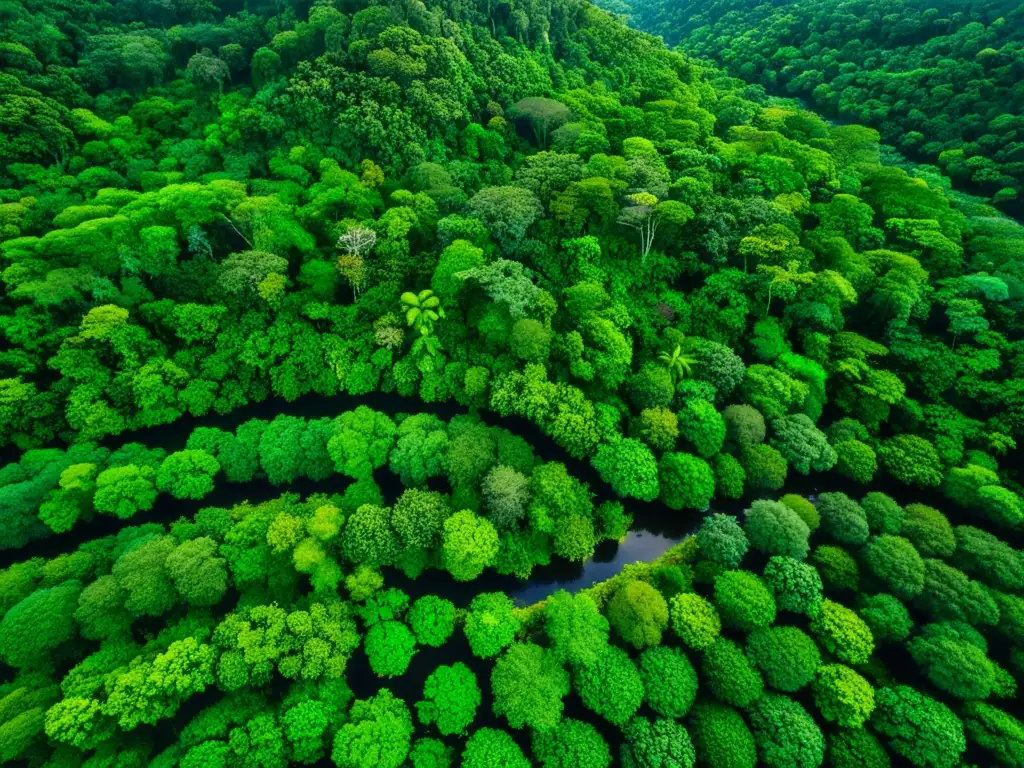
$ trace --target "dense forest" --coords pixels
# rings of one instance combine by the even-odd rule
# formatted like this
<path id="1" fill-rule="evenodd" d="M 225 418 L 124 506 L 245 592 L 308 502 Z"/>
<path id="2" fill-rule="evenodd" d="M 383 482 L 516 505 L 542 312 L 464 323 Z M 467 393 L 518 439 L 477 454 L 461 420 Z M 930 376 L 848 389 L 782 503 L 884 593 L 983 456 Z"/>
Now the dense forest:
<path id="1" fill-rule="evenodd" d="M 1014 205 L 1024 181 L 1024 6 L 1014 0 L 985 0 L 965 4 L 948 0 L 775 0 L 753 3 L 742 0 L 602 0 L 597 4 L 629 17 L 637 26 L 696 56 L 711 58 L 733 74 L 778 95 L 797 95 L 810 101 L 823 114 L 876 127 L 885 142 L 940 166 L 946 175 L 994 198 L 995 203 Z"/>
<path id="2" fill-rule="evenodd" d="M 948 13 L 907 3 L 710 4 L 613 8 L 680 47 L 675 50 L 583 0 L 396 0 L 371 6 L 344 0 L 25 0 L 0 4 L 0 720 L 0 762 L 44 768 L 231 767 L 447 768 L 747 768 L 1024 766 L 1024 729 L 1016 686 L 1024 680 L 1024 453 L 1024 226 L 1001 212 L 1021 180 L 1019 9 L 1006 3 Z M 671 550 L 600 583 L 551 584 L 540 603 L 518 604 L 504 587 L 589 563 L 643 529 L 688 531 Z"/>

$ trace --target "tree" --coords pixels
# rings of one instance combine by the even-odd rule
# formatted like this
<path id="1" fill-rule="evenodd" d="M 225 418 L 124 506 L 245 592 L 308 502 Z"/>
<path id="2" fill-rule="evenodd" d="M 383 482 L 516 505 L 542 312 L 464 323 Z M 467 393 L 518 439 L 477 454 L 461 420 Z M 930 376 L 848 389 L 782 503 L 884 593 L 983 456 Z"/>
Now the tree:
<path id="1" fill-rule="evenodd" d="M 530 763 L 518 745 L 507 732 L 491 728 L 482 728 L 473 733 L 466 742 L 462 760 L 462 768 L 529 768 Z"/>
<path id="2" fill-rule="evenodd" d="M 531 643 L 515 643 L 497 660 L 491 674 L 494 714 L 505 717 L 513 728 L 522 728 L 528 726 L 539 731 L 550 730 L 557 726 L 562 716 L 563 705 L 562 698 L 570 691 L 569 676 L 550 651 Z"/>
<path id="3" fill-rule="evenodd" d="M 620 497 L 631 497 L 650 502 L 657 497 L 659 489 L 658 474 L 658 465 L 650 449 L 640 441 L 630 438 L 626 438 L 615 444 L 601 444 L 591 462 L 604 481 L 609 483 Z"/>
<path id="4" fill-rule="evenodd" d="M 720 513 L 713 513 L 704 519 L 695 537 L 701 553 L 710 560 L 726 568 L 738 568 L 750 545 L 745 534 L 735 517 Z"/>
<path id="5" fill-rule="evenodd" d="M 879 445 L 878 455 L 887 471 L 897 480 L 906 484 L 927 488 L 939 486 L 943 478 L 942 465 L 934 446 L 923 438 L 915 435 L 903 434 L 886 439 Z"/>
<path id="6" fill-rule="evenodd" d="M 856 672 L 848 667 L 838 664 L 830 664 L 819 668 L 814 681 L 813 690 L 816 704 L 823 717 L 830 722 L 837 722 L 842 728 L 858 728 L 870 717 L 874 709 L 874 691 L 869 682 Z"/>
<path id="7" fill-rule="evenodd" d="M 760 500 L 752 503 L 745 513 L 744 528 L 747 536 L 754 548 L 769 555 L 779 555 L 791 557 L 798 560 L 805 559 L 809 550 L 809 528 L 796 512 L 782 503 Z"/>
<path id="8" fill-rule="evenodd" d="M 591 724 L 570 718 L 564 718 L 554 730 L 545 732 L 535 732 L 532 736 L 532 752 L 543 768 L 608 768 L 612 760 L 608 745 L 595 728 Z"/>
<path id="9" fill-rule="evenodd" d="M 464 734 L 474 719 L 481 700 L 481 694 L 475 676 L 471 670 L 459 661 L 451 666 L 439 666 L 428 677 L 424 685 L 424 700 L 416 703 L 419 720 L 425 725 L 435 724 L 442 735 L 455 735 Z"/>
<path id="10" fill-rule="evenodd" d="M 690 509 L 703 510 L 707 508 L 714 494 L 715 486 L 714 474 L 707 462 L 695 456 L 683 453 L 665 453 L 658 463 L 658 472 L 662 501 L 671 509 Z"/>
<path id="11" fill-rule="evenodd" d="M 870 535 L 866 514 L 859 504 L 843 493 L 824 493 L 819 495 L 816 506 L 822 522 L 822 530 L 835 541 L 840 544 L 857 546 L 865 543 Z"/>
<path id="12" fill-rule="evenodd" d="M 640 708 L 644 692 L 644 685 L 640 672 L 624 650 L 607 644 L 593 663 L 573 668 L 573 684 L 585 706 L 617 726 L 623 726 Z"/>
<path id="13" fill-rule="evenodd" d="M 360 226 L 354 226 L 348 228 L 337 240 L 336 247 L 344 252 L 336 260 L 335 265 L 340 274 L 348 281 L 353 290 L 354 298 L 358 299 L 368 271 L 366 264 L 366 258 L 377 242 L 377 232 L 371 228 Z"/>
<path id="14" fill-rule="evenodd" d="M 697 753 L 702 761 L 712 768 L 753 768 L 758 763 L 754 738 L 739 712 L 731 707 L 711 702 L 699 702 L 691 712 L 688 725 Z"/>
<path id="15" fill-rule="evenodd" d="M 643 717 L 636 717 L 628 723 L 624 729 L 625 742 L 622 746 L 622 760 L 624 765 L 640 768 L 659 768 L 663 766 L 678 766 L 682 768 L 693 768 L 696 761 L 695 751 L 689 735 L 683 726 L 670 719 L 658 718 L 653 721 Z"/>
<path id="16" fill-rule="evenodd" d="M 668 718 L 681 719 L 689 712 L 697 693 L 698 684 L 696 672 L 686 655 L 680 649 L 658 646 L 647 649 L 641 653 L 639 660 L 640 673 L 643 681 L 643 700 L 657 714 Z"/>
<path id="17" fill-rule="evenodd" d="M 691 376 L 693 366 L 697 363 L 696 358 L 684 353 L 681 345 L 677 344 L 671 351 L 663 351 L 658 353 L 658 361 L 662 363 L 668 371 L 672 378 L 673 386 L 678 380 Z"/>
<path id="18" fill-rule="evenodd" d="M 376 568 L 393 564 L 400 553 L 400 542 L 390 523 L 390 511 L 386 508 L 370 504 L 363 504 L 356 509 L 346 521 L 341 534 L 341 548 L 346 559 L 352 563 Z"/>
<path id="19" fill-rule="evenodd" d="M 950 768 L 960 764 L 960 758 L 966 747 L 963 724 L 951 710 L 943 704 L 906 686 L 899 685 L 879 689 L 876 693 L 876 709 L 870 723 L 875 730 L 887 739 L 892 750 L 906 759 L 913 765 L 921 767 Z"/>
<path id="20" fill-rule="evenodd" d="M 821 656 L 813 640 L 798 628 L 787 626 L 759 628 L 747 637 L 747 655 L 760 669 L 768 686 L 792 694 L 810 684 L 821 664 Z"/>
<path id="21" fill-rule="evenodd" d="M 810 628 L 826 651 L 834 655 L 841 661 L 854 666 L 866 663 L 874 651 L 874 639 L 869 628 L 859 616 L 848 608 L 828 599 L 824 599 L 815 615 L 811 617 Z"/>
<path id="22" fill-rule="evenodd" d="M 683 437 L 693 445 L 700 456 L 707 459 L 718 453 L 722 448 L 726 435 L 726 427 L 721 415 L 717 412 L 712 404 L 703 400 L 692 400 L 686 404 L 679 414 L 680 431 Z"/>
<path id="23" fill-rule="evenodd" d="M 818 429 L 806 414 L 794 414 L 773 420 L 772 427 L 774 434 L 771 443 L 779 451 L 789 464 L 802 474 L 806 475 L 812 470 L 821 472 L 831 469 L 838 461 L 838 454 L 828 443 L 825 434 Z"/>
<path id="24" fill-rule="evenodd" d="M 897 536 L 883 535 L 874 538 L 863 548 L 862 557 L 864 563 L 872 574 L 883 582 L 894 595 L 903 600 L 911 600 L 921 593 L 924 587 L 925 572 L 924 563 L 917 551 L 908 540 Z"/>
<path id="25" fill-rule="evenodd" d="M 828 737 L 828 747 L 831 764 L 838 768 L 890 768 L 891 760 L 884 747 L 871 732 L 862 727 L 860 728 L 842 728 Z"/>
<path id="26" fill-rule="evenodd" d="M 721 621 L 715 606 L 695 593 L 682 593 L 671 597 L 670 614 L 672 629 L 685 645 L 695 650 L 705 650 L 713 644 L 721 632 Z"/>
<path id="27" fill-rule="evenodd" d="M 169 492 L 177 499 L 200 499 L 212 492 L 214 485 L 213 478 L 220 470 L 220 465 L 214 457 L 203 451 L 186 450 L 170 454 L 161 464 L 156 476 L 156 485 L 159 490 Z"/>
<path id="28" fill-rule="evenodd" d="M 786 460 L 778 450 L 769 445 L 762 444 L 743 446 L 740 455 L 741 465 L 745 472 L 748 486 L 754 489 L 773 490 L 780 490 L 785 483 L 788 471 L 788 466 Z"/>
<path id="29" fill-rule="evenodd" d="M 693 219 L 694 213 L 690 206 L 678 201 L 669 200 L 659 202 L 657 195 L 644 191 L 639 191 L 625 196 L 626 205 L 620 210 L 617 221 L 622 225 L 637 231 L 640 237 L 641 264 L 645 264 L 660 226 L 664 221 L 680 228 Z"/>
<path id="30" fill-rule="evenodd" d="M 902 512 L 902 521 L 898 532 L 908 539 L 923 557 L 952 557 L 956 547 L 956 540 L 954 531 L 948 520 L 940 511 L 926 505 L 913 503 L 906 506 Z"/>
<path id="31" fill-rule="evenodd" d="M 508 116 L 514 120 L 523 120 L 529 123 L 533 131 L 538 147 L 542 150 L 546 150 L 549 133 L 570 120 L 572 114 L 569 108 L 560 102 L 545 97 L 528 97 L 516 102 L 508 111 Z"/>
<path id="32" fill-rule="evenodd" d="M 515 529 L 525 516 L 530 498 L 529 479 L 519 471 L 507 466 L 495 466 L 484 477 L 480 488 L 488 511 L 488 517 L 498 530 Z"/>
<path id="33" fill-rule="evenodd" d="M 370 627 L 365 636 L 365 648 L 371 669 L 379 677 L 398 677 L 405 673 L 415 653 L 415 637 L 405 624 L 398 621 L 382 621 Z"/>
<path id="34" fill-rule="evenodd" d="M 515 613 L 512 601 L 503 592 L 478 594 L 470 604 L 470 609 L 464 624 L 464 631 L 473 654 L 481 658 L 489 658 L 495 656 L 511 644 L 520 628 L 520 622 Z"/>
<path id="35" fill-rule="evenodd" d="M 134 516 L 137 512 L 151 509 L 158 495 L 155 486 L 157 473 L 152 467 L 129 464 L 125 466 L 106 468 L 96 477 L 96 492 L 93 498 L 94 508 L 100 512 L 111 514 L 120 519 L 125 520 Z"/>
<path id="36" fill-rule="evenodd" d="M 890 534 L 899 534 L 902 526 L 903 509 L 888 495 L 878 492 L 869 492 L 861 501 L 861 506 L 866 515 L 870 532 L 877 534 L 885 533 Z"/>
<path id="37" fill-rule="evenodd" d="M 600 612 L 595 602 L 584 593 L 570 594 L 560 589 L 544 601 L 544 631 L 551 643 L 551 651 L 559 661 L 574 666 L 585 666 L 594 664 L 607 646 L 609 631 L 609 622 Z"/>
<path id="38" fill-rule="evenodd" d="M 1024 733 L 1024 725 L 1015 717 L 984 702 L 967 702 L 963 708 L 962 715 L 964 728 L 970 741 L 985 750 L 1001 765 L 1013 765 L 1019 763 Z"/>
<path id="39" fill-rule="evenodd" d="M 635 581 L 628 581 L 618 588 L 607 605 L 606 612 L 610 625 L 625 642 L 638 649 L 659 644 L 662 632 L 668 626 L 668 607 L 666 601 L 656 589 L 647 582 Z"/>
<path id="40" fill-rule="evenodd" d="M 733 570 L 719 574 L 715 579 L 714 599 L 725 626 L 748 633 L 756 629 L 766 627 L 774 622 L 776 614 L 775 601 L 770 591 L 756 575 L 747 571 Z"/>
<path id="41" fill-rule="evenodd" d="M 491 523 L 468 510 L 464 510 L 448 517 L 443 526 L 441 555 L 444 566 L 457 581 L 471 581 L 479 577 L 485 568 L 494 563 L 498 554 L 499 544 L 498 534 Z"/>
<path id="42" fill-rule="evenodd" d="M 700 677 L 707 685 L 713 696 L 724 704 L 745 708 L 761 697 L 765 683 L 760 673 L 740 648 L 733 641 L 720 636 L 708 647 L 701 662 Z"/>
<path id="43" fill-rule="evenodd" d="M 185 601 L 194 606 L 213 606 L 220 602 L 227 589 L 227 576 L 226 559 L 216 556 L 218 544 L 210 537 L 200 537 L 182 543 L 168 555 L 165 564 L 178 592 Z"/>
<path id="44" fill-rule="evenodd" d="M 762 698 L 754 703 L 749 710 L 750 724 L 762 763 L 772 767 L 815 768 L 823 763 L 825 748 L 825 739 L 820 729 L 811 717 L 799 703 L 782 694 L 766 693 Z"/>
<path id="45" fill-rule="evenodd" d="M 370 698 L 355 701 L 347 719 L 335 736 L 331 759 L 340 768 L 399 768 L 404 762 L 408 754 L 413 730 L 412 720 L 408 708 L 402 700 L 394 697 L 389 690 L 384 689 Z"/>
<path id="46" fill-rule="evenodd" d="M 811 616 L 815 614 L 821 603 L 823 588 L 821 577 L 813 566 L 785 556 L 771 556 L 764 569 L 762 578 L 773 594 L 779 609 Z"/>
<path id="47" fill-rule="evenodd" d="M 432 647 L 441 647 L 453 633 L 455 627 L 456 609 L 451 602 L 433 595 L 427 595 L 415 601 L 407 616 L 407 620 L 419 643 Z"/>
<path id="48" fill-rule="evenodd" d="M 482 221 L 504 252 L 508 254 L 515 254 L 521 242 L 529 228 L 542 212 L 540 203 L 531 191 L 521 187 L 502 186 L 483 188 L 470 199 L 468 204 L 473 216 Z"/>
<path id="49" fill-rule="evenodd" d="M 81 590 L 78 582 L 70 581 L 60 585 L 34 591 L 9 610 L 0 621 L 0 655 L 7 664 L 18 669 L 35 667 L 45 669 L 53 663 L 51 656 L 61 644 L 73 639 L 76 633 L 73 615 Z"/>

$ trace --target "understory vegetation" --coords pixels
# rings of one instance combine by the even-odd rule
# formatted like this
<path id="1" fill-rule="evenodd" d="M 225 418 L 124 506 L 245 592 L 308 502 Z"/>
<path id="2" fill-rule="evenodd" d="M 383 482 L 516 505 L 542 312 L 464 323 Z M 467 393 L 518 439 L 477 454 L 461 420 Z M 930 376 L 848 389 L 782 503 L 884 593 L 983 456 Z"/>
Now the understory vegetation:
<path id="1" fill-rule="evenodd" d="M 340 768 L 663 768 L 1024 766 L 1024 730 L 1015 701 L 1024 670 L 1024 499 L 1019 442 L 1024 436 L 1024 227 L 1004 213 L 1020 185 L 1018 8 L 993 2 L 971 12 L 857 1 L 791 4 L 675 3 L 613 8 L 679 46 L 675 51 L 584 0 L 353 3 L 347 0 L 30 0 L 0 5 L 0 547 L 0 762 L 43 768 L 274 767 L 332 762 Z M 528 606 L 489 586 L 499 578 L 538 581 L 637 536 L 643 526 L 693 532 L 654 562 L 633 564 L 598 585 L 579 580 Z"/>

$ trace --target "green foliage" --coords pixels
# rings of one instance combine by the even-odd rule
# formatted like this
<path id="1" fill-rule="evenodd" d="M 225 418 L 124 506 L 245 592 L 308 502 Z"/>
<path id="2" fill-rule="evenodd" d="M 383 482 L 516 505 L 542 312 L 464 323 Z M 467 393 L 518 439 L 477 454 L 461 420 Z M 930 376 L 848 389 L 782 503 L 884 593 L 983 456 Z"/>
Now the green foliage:
<path id="1" fill-rule="evenodd" d="M 811 617 L 810 629 L 825 650 L 834 655 L 842 662 L 855 666 L 867 662 L 874 649 L 874 640 L 870 630 L 863 620 L 851 610 L 829 599 L 824 599 L 816 614 Z"/>
<path id="2" fill-rule="evenodd" d="M 715 606 L 700 596 L 692 593 L 682 593 L 672 597 L 669 606 L 669 612 L 673 631 L 686 646 L 695 650 L 705 650 L 713 644 L 721 631 L 721 620 Z"/>
<path id="3" fill-rule="evenodd" d="M 553 731 L 533 733 L 531 749 L 543 768 L 608 768 L 612 759 L 608 745 L 592 724 L 569 718 L 564 718 Z"/>
<path id="4" fill-rule="evenodd" d="M 909 636 L 913 626 L 913 622 L 906 606 L 897 597 L 882 593 L 862 597 L 858 610 L 858 614 L 868 626 L 877 642 L 903 642 Z"/>
<path id="5" fill-rule="evenodd" d="M 462 757 L 462 768 L 529 768 L 530 763 L 518 745 L 507 732 L 491 728 L 482 728 L 473 733 L 466 742 Z"/>
<path id="6" fill-rule="evenodd" d="M 409 611 L 407 618 L 410 627 L 415 635 L 417 642 L 432 647 L 439 647 L 444 644 L 453 633 L 455 628 L 456 610 L 451 602 L 433 595 L 427 595 L 416 600 Z"/>
<path id="7" fill-rule="evenodd" d="M 875 736 L 865 728 L 842 728 L 828 735 L 828 752 L 831 765 L 835 768 L 889 768 L 891 762 L 888 753 Z"/>
<path id="8" fill-rule="evenodd" d="M 936 509 L 922 504 L 908 504 L 903 510 L 903 521 L 899 533 L 908 539 L 923 557 L 950 557 L 956 548 L 956 539 L 953 533 L 953 529 L 944 515 Z"/>
<path id="9" fill-rule="evenodd" d="M 486 567 L 493 564 L 498 554 L 498 535 L 491 523 L 467 510 L 463 510 L 452 515 L 444 521 L 442 533 L 442 559 L 444 566 L 457 581 L 470 581 L 478 577 Z"/>
<path id="10" fill-rule="evenodd" d="M 739 712 L 731 707 L 711 702 L 698 702 L 689 716 L 689 731 L 701 761 L 711 768 L 755 768 L 757 756 L 754 738 Z"/>
<path id="11" fill-rule="evenodd" d="M 858 728 L 870 717 L 874 709 L 874 690 L 868 681 L 849 667 L 839 664 L 830 664 L 821 667 L 816 674 L 813 687 L 815 702 L 823 718 L 830 722 L 835 722 L 843 728 Z"/>
<path id="12" fill-rule="evenodd" d="M 714 590 L 714 599 L 725 626 L 747 633 L 766 627 L 774 622 L 776 615 L 776 605 L 771 592 L 755 574 L 747 571 L 734 570 L 722 573 L 715 579 Z"/>
<path id="13" fill-rule="evenodd" d="M 717 412 L 712 404 L 703 400 L 691 400 L 679 413 L 679 427 L 682 437 L 695 447 L 697 455 L 704 458 L 709 458 L 721 451 L 726 435 L 726 425 L 721 415 Z"/>
<path id="14" fill-rule="evenodd" d="M 177 499 L 200 499 L 212 492 L 214 485 L 213 478 L 220 470 L 220 465 L 214 457 L 203 451 L 186 450 L 170 454 L 161 464 L 156 476 L 156 485 L 159 490 L 168 492 Z"/>
<path id="15" fill-rule="evenodd" d="M 960 758 L 966 747 L 963 724 L 951 710 L 943 704 L 906 686 L 883 687 L 876 692 L 876 709 L 871 721 L 873 728 L 888 741 L 890 748 L 916 766 L 952 767 L 960 764 Z"/>
<path id="16" fill-rule="evenodd" d="M 428 676 L 424 685 L 424 700 L 416 703 L 416 707 L 419 720 L 426 725 L 435 724 L 439 732 L 446 736 L 463 734 L 473 721 L 481 701 L 481 693 L 475 676 L 471 670 L 459 661 L 450 666 L 439 666 Z"/>
<path id="17" fill-rule="evenodd" d="M 76 630 L 73 615 L 81 589 L 78 583 L 72 581 L 55 587 L 37 590 L 13 606 L 0 621 L 0 655 L 6 663 L 15 668 L 46 667 L 50 656 L 61 644 L 74 638 Z"/>
<path id="18" fill-rule="evenodd" d="M 696 754 L 689 735 L 685 728 L 671 719 L 659 718 L 652 721 L 642 717 L 636 717 L 627 724 L 623 730 L 625 741 L 622 747 L 621 757 L 623 765 L 629 768 L 656 768 L 669 765 L 684 768 L 693 768 L 696 760 Z"/>
<path id="19" fill-rule="evenodd" d="M 704 460 L 688 454 L 678 453 L 665 453 L 658 463 L 658 475 L 660 483 L 660 498 L 669 508 L 677 510 L 686 509 L 702 510 L 707 508 L 715 492 L 715 479 L 711 468 Z"/>
<path id="20" fill-rule="evenodd" d="M 1022 758 L 1022 747 L 1024 747 L 1024 726 L 1019 719 L 986 703 L 972 701 L 965 704 L 962 712 L 963 724 L 968 740 L 983 749 L 1001 765 L 1019 765 Z"/>
<path id="21" fill-rule="evenodd" d="M 631 580 L 626 582 L 619 587 L 606 606 L 606 615 L 611 626 L 622 640 L 637 649 L 659 644 L 663 631 L 668 627 L 668 606 L 663 596 L 651 585 L 642 581 Z"/>
<path id="22" fill-rule="evenodd" d="M 811 616 L 815 614 L 821 603 L 823 586 L 821 578 L 814 566 L 783 556 L 771 556 L 763 571 L 763 580 L 772 592 L 779 609 Z"/>
<path id="23" fill-rule="evenodd" d="M 355 701 L 345 722 L 338 731 L 335 737 L 331 756 L 334 763 L 341 768 L 369 768 L 374 765 L 383 768 L 397 768 L 404 763 L 409 751 L 413 729 L 412 718 L 404 701 L 393 696 L 389 690 L 385 689 L 370 698 Z"/>
<path id="24" fill-rule="evenodd" d="M 749 547 L 746 535 L 734 517 L 717 512 L 705 517 L 697 532 L 696 539 L 702 555 L 725 568 L 738 568 Z"/>
<path id="25" fill-rule="evenodd" d="M 520 627 L 520 623 L 514 612 L 514 608 L 510 599 L 502 593 L 483 593 L 472 600 L 464 627 L 465 634 L 474 655 L 484 658 L 494 657 L 512 643 Z"/>
<path id="26" fill-rule="evenodd" d="M 819 573 L 825 587 L 828 592 L 843 590 L 857 591 L 860 587 L 860 573 L 857 561 L 847 550 L 837 546 L 829 545 L 820 545 L 813 551 L 810 560 Z"/>
<path id="27" fill-rule="evenodd" d="M 367 632 L 365 640 L 365 648 L 372 671 L 379 677 L 397 677 L 405 673 L 415 653 L 415 637 L 405 624 L 395 621 L 382 621 L 371 626 Z"/>
<path id="28" fill-rule="evenodd" d="M 639 709 L 645 694 L 645 684 L 640 672 L 625 651 L 615 646 L 606 646 L 592 663 L 574 668 L 572 684 L 586 707 L 618 726 L 623 726 Z"/>
<path id="29" fill-rule="evenodd" d="M 570 690 L 569 675 L 550 651 L 534 644 L 515 643 L 496 661 L 490 678 L 493 696 L 493 710 L 496 715 L 505 717 L 513 728 L 529 727 L 539 731 L 552 730 L 561 720 L 563 705 L 562 699 Z"/>
<path id="30" fill-rule="evenodd" d="M 794 693 L 811 682 L 821 663 L 821 656 L 813 640 L 798 628 L 783 626 L 758 629 L 747 637 L 746 654 L 761 671 L 768 686 L 789 693 Z"/>
<path id="31" fill-rule="evenodd" d="M 888 495 L 878 492 L 869 492 L 861 501 L 861 506 L 866 515 L 870 531 L 875 534 L 900 534 L 903 523 L 903 509 Z"/>
<path id="32" fill-rule="evenodd" d="M 659 490 L 659 473 L 657 463 L 649 448 L 638 440 L 627 438 L 613 445 L 602 444 L 591 462 L 604 481 L 610 484 L 618 495 L 625 498 L 631 497 L 650 502 L 657 497 Z"/>
<path id="33" fill-rule="evenodd" d="M 897 536 L 884 535 L 873 538 L 865 547 L 862 554 L 863 560 L 868 569 L 876 578 L 880 579 L 893 594 L 904 600 L 910 600 L 920 594 L 924 587 L 924 562 L 914 547 L 908 540 Z"/>
<path id="34" fill-rule="evenodd" d="M 812 767 L 821 765 L 824 757 L 825 739 L 820 729 L 811 717 L 799 703 L 781 694 L 767 693 L 752 705 L 749 711 L 750 725 L 761 759 L 766 766 L 803 766 Z"/>
<path id="35" fill-rule="evenodd" d="M 595 664 L 607 646 L 609 633 L 609 623 L 589 596 L 581 593 L 571 594 L 561 590 L 546 599 L 544 609 L 544 631 L 551 643 L 551 650 L 559 661 L 576 666 L 589 666 Z"/>
<path id="36" fill-rule="evenodd" d="M 760 500 L 754 502 L 745 512 L 744 530 L 754 548 L 766 554 L 787 556 L 802 561 L 808 555 L 810 530 L 800 516 L 788 506 L 777 502 Z"/>
<path id="37" fill-rule="evenodd" d="M 643 681 L 643 701 L 657 714 L 666 717 L 680 719 L 690 710 L 696 696 L 698 684 L 696 672 L 686 655 L 676 648 L 660 646 L 647 649 L 639 656 L 640 673 Z"/>
<path id="38" fill-rule="evenodd" d="M 720 702 L 741 708 L 745 708 L 762 696 L 764 682 L 760 673 L 740 648 L 728 638 L 720 637 L 709 646 L 702 659 L 700 670 L 700 679 L 707 684 L 710 691 Z"/>
<path id="39" fill-rule="evenodd" d="M 842 493 L 823 493 L 818 497 L 816 506 L 821 519 L 823 532 L 840 545 L 862 545 L 868 540 L 869 530 L 866 514 L 857 502 Z"/>

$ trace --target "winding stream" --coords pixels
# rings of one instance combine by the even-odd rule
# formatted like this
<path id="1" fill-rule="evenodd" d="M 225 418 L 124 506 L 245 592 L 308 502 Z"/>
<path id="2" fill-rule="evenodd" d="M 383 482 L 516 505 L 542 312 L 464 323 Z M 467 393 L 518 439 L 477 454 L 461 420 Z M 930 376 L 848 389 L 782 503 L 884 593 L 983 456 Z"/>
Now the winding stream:
<path id="1" fill-rule="evenodd" d="M 456 582 L 444 571 L 428 570 L 415 581 L 390 568 L 386 580 L 414 597 L 435 593 L 464 608 L 481 591 L 504 591 L 521 604 L 533 604 L 561 588 L 574 593 L 616 575 L 626 564 L 651 561 L 694 532 L 704 515 L 693 511 L 675 511 L 661 503 L 618 498 L 589 463 L 572 457 L 530 421 L 516 417 L 504 417 L 485 411 L 479 413 L 485 424 L 505 428 L 527 440 L 541 460 L 563 462 L 573 476 L 588 483 L 598 503 L 614 499 L 621 501 L 633 518 L 633 526 L 622 542 L 602 541 L 592 559 L 578 564 L 557 558 L 549 565 L 536 568 L 528 581 L 487 571 L 471 584 Z M 228 414 L 213 414 L 199 418 L 187 416 L 171 423 L 109 437 L 100 443 L 111 450 L 131 441 L 171 451 L 183 449 L 190 433 L 199 426 L 233 430 L 249 419 L 289 415 L 311 419 L 334 416 L 363 405 L 388 414 L 427 412 L 445 420 L 470 411 L 454 403 L 423 403 L 417 399 L 381 393 L 356 396 L 345 393 L 329 397 L 310 395 L 293 402 L 272 398 L 237 409 Z M 23 548 L 0 552 L 0 568 L 34 557 L 51 557 L 74 550 L 84 542 L 113 534 L 125 526 L 153 522 L 168 524 L 180 518 L 191 518 L 199 509 L 212 506 L 229 507 L 247 500 L 257 504 L 290 492 L 306 496 L 315 493 L 341 493 L 352 479 L 336 475 L 317 483 L 303 478 L 285 487 L 272 486 L 265 478 L 242 484 L 218 483 L 213 492 L 200 501 L 181 501 L 162 493 L 153 509 L 125 521 L 103 515 L 75 527 L 72 531 L 31 542 Z M 739 501 L 716 501 L 712 510 L 738 515 L 756 498 L 776 498 L 784 492 L 812 496 L 822 491 L 841 490 L 858 499 L 868 490 L 832 472 L 803 476 L 791 471 L 783 491 L 748 493 Z M 950 503 L 935 493 L 916 491 L 884 480 L 871 485 L 905 504 L 917 501 L 949 509 Z M 390 505 L 404 489 L 396 477 L 384 468 L 374 475 Z"/>

